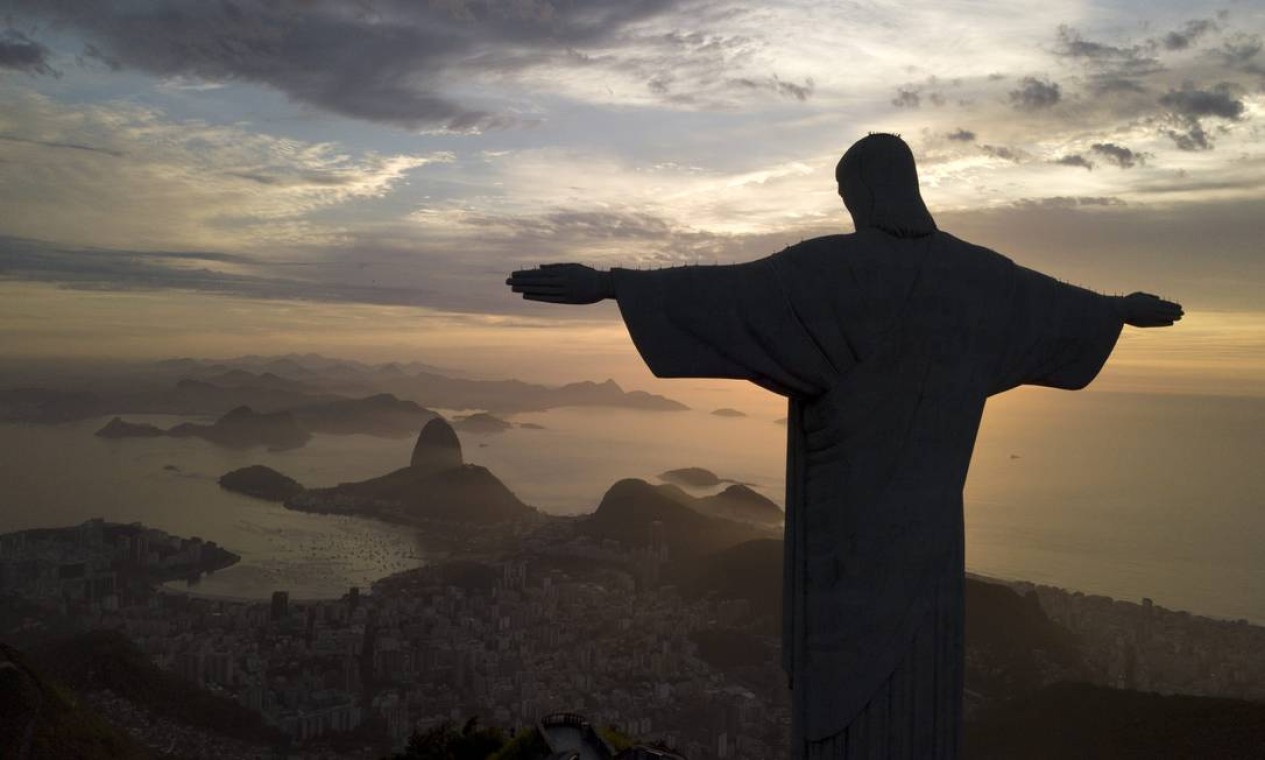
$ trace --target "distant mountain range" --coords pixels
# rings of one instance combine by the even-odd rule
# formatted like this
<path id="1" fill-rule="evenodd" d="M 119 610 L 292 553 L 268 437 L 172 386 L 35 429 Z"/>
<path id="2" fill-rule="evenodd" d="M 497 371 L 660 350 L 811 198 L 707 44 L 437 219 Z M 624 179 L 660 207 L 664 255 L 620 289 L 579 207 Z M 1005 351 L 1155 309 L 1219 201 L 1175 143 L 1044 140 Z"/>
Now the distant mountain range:
<path id="1" fill-rule="evenodd" d="M 410 435 L 431 413 L 426 407 L 508 414 L 570 406 L 604 406 L 649 411 L 674 411 L 688 408 L 672 399 L 640 391 L 625 391 L 611 379 L 600 383 L 584 381 L 554 387 L 514 380 L 478 380 L 442 373 L 423 363 L 372 365 L 311 354 L 279 357 L 249 357 L 220 361 L 185 358 L 114 369 L 98 378 L 88 376 L 66 381 L 71 387 L 26 386 L 0 389 L 0 421 L 56 423 L 114 414 L 222 415 L 244 405 L 259 413 L 291 412 L 306 432 L 357 433 L 390 436 Z"/>

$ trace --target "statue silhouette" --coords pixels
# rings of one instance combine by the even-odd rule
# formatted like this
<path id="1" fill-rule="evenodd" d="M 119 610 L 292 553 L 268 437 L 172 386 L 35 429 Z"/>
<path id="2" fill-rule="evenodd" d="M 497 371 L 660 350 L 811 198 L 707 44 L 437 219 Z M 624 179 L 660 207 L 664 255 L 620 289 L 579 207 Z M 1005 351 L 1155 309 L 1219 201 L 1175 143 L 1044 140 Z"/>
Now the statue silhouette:
<path id="1" fill-rule="evenodd" d="M 1143 328 L 1170 325 L 1183 317 L 1180 305 L 1150 295 L 1108 296 L 1063 283 L 938 230 L 920 195 L 914 158 L 907 145 L 895 135 L 872 134 L 851 146 L 835 169 L 839 190 L 857 232 L 811 239 L 760 260 L 734 265 L 601 272 L 579 264 L 555 264 L 514 272 L 506 283 L 528 300 L 580 305 L 615 297 L 639 353 L 658 377 L 744 378 L 789 399 L 784 588 L 783 660 L 793 695 L 793 756 L 796 760 L 854 758 L 958 758 L 961 751 L 964 569 L 962 491 L 986 397 L 1025 384 L 1080 390 L 1095 377 L 1115 345 L 1123 323 Z"/>

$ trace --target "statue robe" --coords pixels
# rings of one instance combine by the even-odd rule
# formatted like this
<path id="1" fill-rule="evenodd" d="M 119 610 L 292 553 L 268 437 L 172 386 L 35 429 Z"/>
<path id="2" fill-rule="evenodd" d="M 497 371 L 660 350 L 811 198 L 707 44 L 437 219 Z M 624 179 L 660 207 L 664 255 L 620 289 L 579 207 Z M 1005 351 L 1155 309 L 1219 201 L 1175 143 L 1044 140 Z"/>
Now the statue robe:
<path id="1" fill-rule="evenodd" d="M 617 300 L 634 344 L 657 377 L 743 378 L 789 398 L 784 587 L 783 663 L 793 690 L 793 758 L 895 757 L 952 758 L 960 754 L 964 561 L 962 491 L 986 397 L 1024 383 L 1079 390 L 1094 378 L 1114 346 L 1123 324 L 1106 298 L 1017 265 L 1003 256 L 941 232 L 901 239 L 869 228 L 858 233 L 814 238 L 758 261 L 735 265 L 613 272 Z"/>

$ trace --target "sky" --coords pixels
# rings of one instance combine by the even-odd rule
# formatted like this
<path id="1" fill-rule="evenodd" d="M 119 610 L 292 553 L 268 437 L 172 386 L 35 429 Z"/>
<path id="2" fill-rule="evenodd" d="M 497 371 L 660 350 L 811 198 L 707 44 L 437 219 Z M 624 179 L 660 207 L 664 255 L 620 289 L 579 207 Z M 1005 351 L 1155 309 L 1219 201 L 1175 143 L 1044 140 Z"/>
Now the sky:
<path id="1" fill-rule="evenodd" d="M 1265 385 L 1265 273 L 1261 253 L 1265 191 L 1265 5 L 1255 2 L 1210 3 L 941 0 L 886 2 L 659 0 L 308 0 L 161 2 L 2 0 L 0 8 L 0 355 L 11 358 L 67 356 L 136 358 L 314 351 L 363 359 L 419 360 L 495 375 L 554 381 L 612 376 L 635 387 L 653 387 L 611 305 L 573 309 L 520 301 L 502 283 L 510 270 L 554 260 L 638 267 L 753 260 L 811 236 L 852 231 L 833 181 L 833 166 L 847 146 L 870 131 L 899 132 L 917 156 L 924 198 L 941 228 L 1060 278 L 1107 293 L 1152 292 L 1184 303 L 1188 317 L 1172 330 L 1127 331 L 1098 386 L 1113 390 L 1260 395 Z"/>

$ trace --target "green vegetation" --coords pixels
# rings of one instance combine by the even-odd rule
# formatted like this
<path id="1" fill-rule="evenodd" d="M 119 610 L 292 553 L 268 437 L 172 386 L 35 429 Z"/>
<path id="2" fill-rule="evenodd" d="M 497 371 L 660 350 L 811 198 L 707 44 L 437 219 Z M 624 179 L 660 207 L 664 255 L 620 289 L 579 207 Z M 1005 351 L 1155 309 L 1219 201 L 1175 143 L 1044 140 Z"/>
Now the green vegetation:
<path id="1" fill-rule="evenodd" d="M 614 725 L 609 725 L 598 729 L 597 733 L 617 752 L 632 747 L 635 743 L 633 739 L 620 731 Z"/>
<path id="2" fill-rule="evenodd" d="M 23 654 L 0 643 L 0 757 L 19 757 L 24 744 L 31 758 L 54 758 L 148 760 L 152 755 L 123 732 L 112 726 L 94 712 L 78 702 L 71 691 L 41 674 Z"/>
<path id="3" fill-rule="evenodd" d="M 506 737 L 499 729 L 479 727 L 477 716 L 470 718 L 459 730 L 454 722 L 446 721 L 424 732 L 412 734 L 403 752 L 391 755 L 389 760 L 488 760 L 489 756 L 499 752 L 506 746 Z"/>
<path id="4" fill-rule="evenodd" d="M 489 758 L 489 760 L 537 760 L 549 754 L 549 747 L 537 729 L 531 729 L 520 734 Z"/>
<path id="5" fill-rule="evenodd" d="M 176 722 L 205 729 L 220 735 L 255 743 L 276 744 L 284 739 L 280 731 L 267 725 L 259 714 L 241 706 L 233 701 L 210 693 L 176 674 L 158 668 L 136 645 L 121 634 L 110 631 L 92 631 L 33 650 L 32 658 L 49 676 L 77 691 L 92 691 L 106 689 L 135 704 Z"/>

